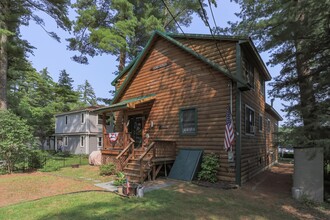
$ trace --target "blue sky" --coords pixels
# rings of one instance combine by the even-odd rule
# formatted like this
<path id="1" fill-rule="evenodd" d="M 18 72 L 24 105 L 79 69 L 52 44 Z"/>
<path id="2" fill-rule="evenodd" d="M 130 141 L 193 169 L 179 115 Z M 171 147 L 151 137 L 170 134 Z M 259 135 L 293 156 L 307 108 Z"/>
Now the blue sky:
<path id="1" fill-rule="evenodd" d="M 61 38 L 61 44 L 48 36 L 42 28 L 32 22 L 31 22 L 29 26 L 23 27 L 21 29 L 22 38 L 27 40 L 35 47 L 34 54 L 29 56 L 29 59 L 32 63 L 33 67 L 39 71 L 44 68 L 47 67 L 54 81 L 57 81 L 60 71 L 64 69 L 68 72 L 74 81 L 75 89 L 79 84 L 83 84 L 86 79 L 90 82 L 93 87 L 97 97 L 109 97 L 108 91 L 113 88 L 110 82 L 116 77 L 112 74 L 117 68 L 118 62 L 116 61 L 116 57 L 104 54 L 90 59 L 88 65 L 79 64 L 71 60 L 71 57 L 78 53 L 67 50 L 67 42 L 65 39 L 70 37 L 70 34 L 57 28 L 55 22 L 45 15 L 41 14 L 39 15 L 44 18 L 47 30 L 56 32 Z M 213 9 L 214 14 L 218 26 L 223 27 L 227 26 L 227 21 L 233 21 L 237 19 L 234 13 L 239 12 L 239 6 L 229 0 L 218 1 L 218 7 Z M 198 16 L 194 16 L 192 23 L 189 28 L 183 27 L 182 28 L 185 33 L 210 34 L 209 30 L 204 24 Z M 280 67 L 267 67 L 273 77 L 279 74 Z M 275 109 L 284 117 L 284 113 L 279 110 L 282 108 L 280 100 L 275 100 L 274 105 Z M 267 53 L 260 54 L 266 64 L 269 58 Z M 211 26 L 214 26 L 209 9 L 208 11 L 209 21 Z M 270 103 L 270 98 L 267 96 L 267 102 Z M 270 89 L 267 85 L 265 89 Z"/>

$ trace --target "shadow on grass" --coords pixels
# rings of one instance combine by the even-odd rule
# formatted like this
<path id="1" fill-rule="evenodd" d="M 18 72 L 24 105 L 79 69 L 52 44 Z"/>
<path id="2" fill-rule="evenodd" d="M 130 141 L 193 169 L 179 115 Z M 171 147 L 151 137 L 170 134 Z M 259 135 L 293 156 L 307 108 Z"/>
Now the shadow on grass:
<path id="1" fill-rule="evenodd" d="M 38 220 L 59 219 L 148 219 L 291 219 L 293 218 L 279 210 L 274 210 L 270 211 L 268 206 L 265 206 L 261 203 L 252 203 L 250 199 L 238 197 L 230 191 L 223 191 L 207 189 L 204 195 L 193 194 L 185 192 L 179 192 L 174 186 L 174 190 L 160 190 L 147 193 L 144 198 L 122 198 L 118 196 L 109 197 L 109 201 L 96 201 L 91 198 L 91 202 L 85 201 L 78 205 L 72 205 L 72 207 L 64 207 L 50 213 L 46 213 Z M 188 188 L 197 188 L 195 185 Z"/>

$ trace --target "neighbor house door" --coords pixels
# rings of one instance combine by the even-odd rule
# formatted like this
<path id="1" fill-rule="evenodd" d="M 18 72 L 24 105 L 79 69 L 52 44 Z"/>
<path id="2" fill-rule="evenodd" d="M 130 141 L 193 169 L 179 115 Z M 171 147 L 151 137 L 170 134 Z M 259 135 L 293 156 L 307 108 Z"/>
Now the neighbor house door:
<path id="1" fill-rule="evenodd" d="M 128 117 L 129 121 L 128 131 L 133 139 L 135 140 L 135 147 L 141 147 L 142 145 L 142 133 L 144 125 L 144 116 L 140 115 L 133 115 Z"/>

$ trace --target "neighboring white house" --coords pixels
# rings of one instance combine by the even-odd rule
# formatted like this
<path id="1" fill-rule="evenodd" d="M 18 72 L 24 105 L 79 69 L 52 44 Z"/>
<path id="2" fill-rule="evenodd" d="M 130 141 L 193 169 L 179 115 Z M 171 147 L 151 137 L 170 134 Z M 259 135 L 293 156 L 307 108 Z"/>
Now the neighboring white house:
<path id="1" fill-rule="evenodd" d="M 102 123 L 103 117 L 92 111 L 100 107 L 101 106 L 91 106 L 86 108 L 78 110 L 56 114 L 55 117 L 55 149 L 58 151 L 68 151 L 74 154 L 89 154 L 94 151 L 102 148 L 103 144 L 102 127 Z M 110 124 L 109 116 L 107 116 L 107 133 L 110 133 L 112 130 Z"/>

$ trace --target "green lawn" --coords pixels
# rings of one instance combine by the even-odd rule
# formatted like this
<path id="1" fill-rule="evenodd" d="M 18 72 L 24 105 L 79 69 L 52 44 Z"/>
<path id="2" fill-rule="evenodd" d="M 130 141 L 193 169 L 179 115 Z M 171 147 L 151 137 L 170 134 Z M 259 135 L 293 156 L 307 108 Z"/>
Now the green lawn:
<path id="1" fill-rule="evenodd" d="M 59 170 L 64 167 L 71 167 L 72 164 L 88 165 L 88 156 L 84 155 L 70 155 L 65 157 L 61 156 L 55 156 L 57 155 L 45 158 L 45 163 L 44 167 L 39 171 L 49 172 Z"/>
<path id="2" fill-rule="evenodd" d="M 112 176 L 100 176 L 99 173 L 99 167 L 97 166 L 83 165 L 78 168 L 64 167 L 57 171 L 51 172 L 51 174 L 63 177 L 67 177 L 81 180 L 89 182 L 94 182 L 98 181 L 103 182 L 107 182 L 112 180 L 116 177 Z"/>
<path id="3" fill-rule="evenodd" d="M 230 191 L 216 190 L 209 188 L 203 188 L 189 184 L 184 184 L 184 187 L 174 186 L 167 189 L 146 193 L 144 198 L 123 198 L 111 193 L 101 192 L 90 192 L 64 195 L 45 198 L 37 201 L 27 202 L 6 207 L 0 209 L 0 219 L 80 219 L 147 219 L 296 219 L 273 206 L 265 204 L 261 202 L 253 202 L 251 198 L 244 196 L 239 196 L 238 190 Z"/>

